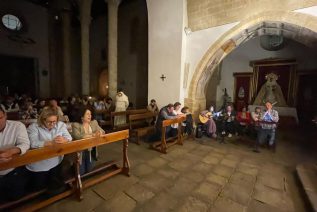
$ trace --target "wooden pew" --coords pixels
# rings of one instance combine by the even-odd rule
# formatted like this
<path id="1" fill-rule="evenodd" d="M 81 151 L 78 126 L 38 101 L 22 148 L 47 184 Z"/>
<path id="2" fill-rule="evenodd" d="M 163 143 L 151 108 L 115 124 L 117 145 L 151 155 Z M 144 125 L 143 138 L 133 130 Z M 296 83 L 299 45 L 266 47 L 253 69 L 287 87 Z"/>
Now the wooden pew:
<path id="1" fill-rule="evenodd" d="M 120 130 L 129 129 L 129 115 L 140 114 L 150 112 L 146 109 L 136 109 L 134 110 L 130 110 L 118 112 L 111 112 L 111 121 L 113 128 L 111 128 L 115 131 Z M 114 118 L 117 116 L 126 116 L 126 123 L 119 126 L 114 126 Z"/>
<path id="2" fill-rule="evenodd" d="M 169 147 L 174 145 L 176 144 L 183 145 L 182 126 L 182 122 L 186 120 L 186 117 L 179 117 L 179 118 L 167 120 L 164 120 L 162 123 L 161 136 L 161 140 L 151 145 L 150 148 L 154 149 L 158 151 L 166 154 Z M 170 125 L 178 123 L 177 135 L 174 137 L 172 137 L 166 138 L 166 128 Z"/>
<path id="3" fill-rule="evenodd" d="M 143 136 L 148 135 L 155 132 L 155 126 L 151 124 L 153 118 L 156 118 L 157 114 L 156 113 L 148 112 L 146 113 L 130 115 L 129 116 L 129 121 L 130 135 L 130 139 L 136 137 L 136 142 L 139 146 L 140 144 L 139 138 Z M 141 126 L 140 128 L 136 128 L 135 126 L 139 126 L 140 124 Z M 142 126 L 143 123 L 143 128 Z"/>
<path id="4" fill-rule="evenodd" d="M 30 150 L 23 155 L 16 156 L 11 161 L 0 163 L 0 170 L 5 170 L 10 168 L 14 168 L 32 163 L 54 157 L 72 153 L 76 153 L 75 170 L 74 168 L 73 178 L 68 181 L 71 185 L 71 189 L 65 191 L 57 195 L 43 201 L 34 203 L 34 204 L 23 206 L 23 211 L 35 211 L 70 195 L 75 194 L 80 201 L 83 197 L 82 195 L 84 187 L 86 188 L 96 184 L 110 177 L 121 173 L 129 176 L 129 168 L 130 166 L 127 153 L 129 133 L 129 130 L 125 130 L 103 135 L 99 137 L 90 138 L 78 140 L 63 144 L 56 144 L 38 149 Z M 95 169 L 91 172 L 81 176 L 79 170 L 80 155 L 79 152 L 94 147 L 113 143 L 123 141 L 123 146 L 122 150 L 123 158 L 123 163 L 121 167 L 112 161 L 106 163 L 102 166 Z M 33 199 L 45 191 L 41 191 L 33 193 L 27 195 L 21 199 L 13 202 L 10 202 L 0 205 L 0 211 L 9 209 L 10 208 L 18 206 L 27 201 Z M 82 178 L 96 173 L 108 168 L 112 169 L 106 173 L 100 176 L 88 179 L 82 182 Z"/>

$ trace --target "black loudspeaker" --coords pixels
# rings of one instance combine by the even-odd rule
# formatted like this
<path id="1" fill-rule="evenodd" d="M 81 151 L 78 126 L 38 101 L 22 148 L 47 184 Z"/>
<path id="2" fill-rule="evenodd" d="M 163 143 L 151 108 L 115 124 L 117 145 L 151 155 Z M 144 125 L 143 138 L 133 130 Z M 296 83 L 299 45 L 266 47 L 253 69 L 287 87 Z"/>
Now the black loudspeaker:
<path id="1" fill-rule="evenodd" d="M 202 138 L 203 134 L 203 126 L 202 125 L 198 125 L 196 128 L 196 138 Z"/>

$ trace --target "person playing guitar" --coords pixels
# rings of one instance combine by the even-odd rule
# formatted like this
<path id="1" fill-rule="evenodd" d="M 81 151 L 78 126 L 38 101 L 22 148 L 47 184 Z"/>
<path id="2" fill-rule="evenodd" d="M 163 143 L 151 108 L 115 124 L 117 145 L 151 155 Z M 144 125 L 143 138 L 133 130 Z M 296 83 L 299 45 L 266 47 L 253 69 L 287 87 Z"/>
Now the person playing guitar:
<path id="1" fill-rule="evenodd" d="M 206 131 L 208 136 L 215 138 L 217 137 L 216 132 L 216 125 L 213 119 L 214 113 L 214 108 L 212 105 L 209 110 L 202 111 L 199 115 L 199 118 L 200 122 L 206 126 Z"/>

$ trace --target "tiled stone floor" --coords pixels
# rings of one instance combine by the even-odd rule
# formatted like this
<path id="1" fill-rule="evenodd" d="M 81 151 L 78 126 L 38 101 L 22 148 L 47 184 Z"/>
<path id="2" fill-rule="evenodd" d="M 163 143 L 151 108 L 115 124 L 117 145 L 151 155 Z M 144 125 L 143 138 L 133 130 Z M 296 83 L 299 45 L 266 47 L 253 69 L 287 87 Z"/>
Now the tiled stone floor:
<path id="1" fill-rule="evenodd" d="M 193 140 L 186 140 L 184 146 L 176 146 L 171 148 L 167 154 L 161 154 L 148 148 L 148 144 L 137 145 L 133 143 L 129 144 L 129 157 L 131 164 L 131 177 L 119 175 L 92 187 L 84 192 L 84 199 L 80 202 L 73 197 L 62 200 L 42 210 L 45 211 L 116 211 L 120 212 L 131 211 L 149 211 L 153 212 L 172 211 L 186 211 L 190 212 L 199 211 L 252 211 L 294 211 L 298 212 L 307 210 L 295 175 L 296 164 L 306 161 L 312 161 L 316 159 L 307 149 L 303 149 L 300 143 L 303 138 L 294 133 L 279 133 L 279 142 L 276 154 L 266 149 L 261 149 L 261 153 L 253 153 L 249 143 L 234 138 L 227 139 L 227 144 L 220 144 L 209 138 L 205 138 Z M 108 146 L 101 147 L 99 151 L 100 157 L 99 162 L 108 160 L 121 158 L 120 152 L 121 144 L 113 144 Z"/>

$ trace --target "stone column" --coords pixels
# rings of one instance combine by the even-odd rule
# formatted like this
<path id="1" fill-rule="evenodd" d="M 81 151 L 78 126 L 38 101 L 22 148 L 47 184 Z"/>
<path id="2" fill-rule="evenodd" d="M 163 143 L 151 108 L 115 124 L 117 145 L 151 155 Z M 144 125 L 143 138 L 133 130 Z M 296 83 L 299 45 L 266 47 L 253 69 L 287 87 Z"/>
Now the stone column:
<path id="1" fill-rule="evenodd" d="M 71 16 L 70 11 L 65 9 L 63 12 L 62 16 L 63 36 L 63 70 L 64 86 L 64 90 L 63 94 L 66 96 L 70 96 L 72 91 L 72 86 L 71 65 L 71 47 L 70 43 L 71 41 L 70 39 L 71 35 L 70 31 L 71 25 Z"/>
<path id="2" fill-rule="evenodd" d="M 109 87 L 109 92 L 108 92 L 110 97 L 114 98 L 117 92 L 117 77 L 118 73 L 117 64 L 118 56 L 117 58 L 118 47 L 117 43 L 118 39 L 118 9 L 119 5 L 121 2 L 121 0 L 105 0 L 108 4 L 108 65 Z"/>
<path id="3" fill-rule="evenodd" d="M 91 5 L 91 1 L 93 0 L 81 0 L 80 3 L 80 11 L 81 31 L 81 44 L 82 64 L 82 94 L 85 95 L 89 95 L 90 93 L 90 57 L 89 50 L 90 52 L 89 43 L 89 32 L 91 19 L 90 15 Z"/>

